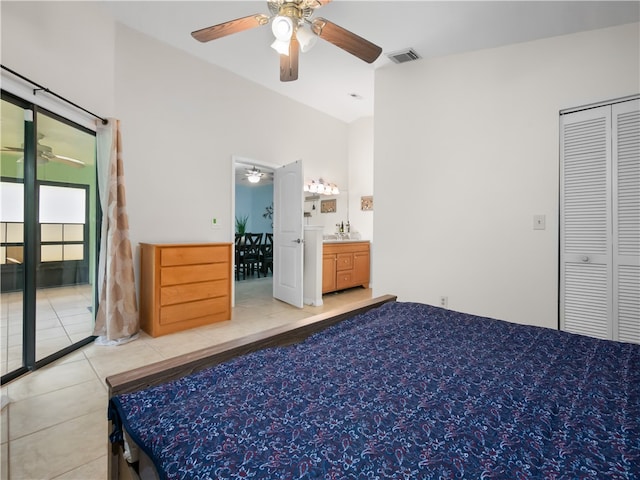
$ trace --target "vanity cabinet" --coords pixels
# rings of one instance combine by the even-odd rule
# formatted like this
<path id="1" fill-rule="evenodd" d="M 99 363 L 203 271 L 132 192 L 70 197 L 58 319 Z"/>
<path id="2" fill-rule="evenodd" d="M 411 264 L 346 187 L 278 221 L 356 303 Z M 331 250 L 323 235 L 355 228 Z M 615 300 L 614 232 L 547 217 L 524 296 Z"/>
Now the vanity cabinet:
<path id="1" fill-rule="evenodd" d="M 370 277 L 370 242 L 348 242 L 327 243 L 323 244 L 323 275 L 322 294 L 326 293 L 358 286 L 369 287 Z"/>
<path id="2" fill-rule="evenodd" d="M 326 251 L 326 246 L 323 247 L 322 268 L 322 293 L 331 292 L 337 290 L 336 285 L 336 255 L 331 253 L 327 254 Z"/>
<path id="3" fill-rule="evenodd" d="M 182 244 L 154 244 L 140 243 L 141 263 L 140 286 L 140 323 L 143 330 L 153 337 L 225 320 L 231 320 L 231 265 L 232 243 Z"/>

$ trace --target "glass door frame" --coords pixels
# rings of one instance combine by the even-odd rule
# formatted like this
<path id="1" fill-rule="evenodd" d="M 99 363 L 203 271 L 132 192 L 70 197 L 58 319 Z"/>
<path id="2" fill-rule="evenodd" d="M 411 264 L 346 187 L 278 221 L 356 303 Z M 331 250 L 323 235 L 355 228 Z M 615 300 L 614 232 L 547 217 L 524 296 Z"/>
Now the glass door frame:
<path id="1" fill-rule="evenodd" d="M 96 132 L 39 106 L 2 90 L 0 99 L 25 109 L 24 128 L 24 171 L 22 180 L 24 192 L 24 257 L 22 319 L 23 325 L 22 336 L 22 366 L 3 375 L 0 379 L 0 384 L 5 384 L 26 373 L 45 366 L 94 341 L 97 336 L 89 336 L 36 361 L 36 300 L 37 282 L 36 273 L 39 259 L 40 231 L 38 222 L 39 188 L 42 182 L 37 180 L 37 122 L 38 114 L 42 114 L 89 134 L 95 136 Z M 102 214 L 96 180 L 96 232 L 95 265 L 97 265 L 99 255 L 101 218 Z M 93 289 L 94 303 L 96 307 L 93 312 L 94 322 L 98 304 L 97 287 Z M 93 285 L 97 285 L 97 268 L 94 268 Z"/>

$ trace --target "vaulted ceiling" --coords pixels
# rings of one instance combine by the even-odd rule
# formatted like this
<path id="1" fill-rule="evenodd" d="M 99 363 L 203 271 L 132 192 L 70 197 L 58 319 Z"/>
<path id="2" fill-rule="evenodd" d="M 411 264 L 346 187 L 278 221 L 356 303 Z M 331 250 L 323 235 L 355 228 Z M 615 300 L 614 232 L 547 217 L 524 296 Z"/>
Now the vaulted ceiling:
<path id="1" fill-rule="evenodd" d="M 110 1 L 104 5 L 118 21 L 200 58 L 349 123 L 361 117 L 374 115 L 374 70 L 381 68 L 404 68 L 388 60 L 387 54 L 412 47 L 422 58 L 436 57 L 640 21 L 639 2 L 593 1 L 370 1 L 334 0 L 316 11 L 313 17 L 322 16 L 382 47 L 384 53 L 372 64 L 368 64 L 327 42 L 320 40 L 312 50 L 300 54 L 299 80 L 285 83 L 279 81 L 279 56 L 270 46 L 274 37 L 268 25 L 228 36 L 206 43 L 197 42 L 189 35 L 192 31 L 256 13 L 270 14 L 266 1 Z"/>

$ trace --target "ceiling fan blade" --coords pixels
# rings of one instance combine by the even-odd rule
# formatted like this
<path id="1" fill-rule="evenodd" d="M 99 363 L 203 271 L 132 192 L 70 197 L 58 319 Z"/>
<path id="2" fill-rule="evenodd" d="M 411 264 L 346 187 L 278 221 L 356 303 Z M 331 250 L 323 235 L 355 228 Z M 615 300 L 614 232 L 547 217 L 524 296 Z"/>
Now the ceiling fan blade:
<path id="1" fill-rule="evenodd" d="M 77 159 L 60 155 L 54 155 L 48 160 L 55 162 L 64 164 L 73 167 L 78 168 L 82 168 L 86 166 L 85 162 Z"/>
<path id="2" fill-rule="evenodd" d="M 333 0 L 309 0 L 308 3 L 310 8 L 319 8 L 331 2 Z"/>
<path id="3" fill-rule="evenodd" d="M 374 62 L 382 52 L 382 48 L 355 34 L 323 18 L 317 18 L 312 23 L 313 30 L 318 36 L 368 63 Z"/>
<path id="4" fill-rule="evenodd" d="M 280 79 L 282 82 L 293 81 L 298 79 L 299 49 L 299 43 L 295 35 L 291 37 L 289 48 L 289 55 L 280 55 Z"/>
<path id="5" fill-rule="evenodd" d="M 198 30 L 191 33 L 192 37 L 201 42 L 206 42 L 246 30 L 267 24 L 269 21 L 269 16 L 262 14 L 256 14 L 247 16 Z"/>
<path id="6" fill-rule="evenodd" d="M 51 161 L 66 164 L 66 165 L 78 168 L 82 168 L 86 166 L 85 162 L 77 159 L 61 155 L 56 155 L 49 151 L 51 147 L 44 146 L 45 148 L 40 144 L 38 144 L 39 147 L 37 159 L 37 164 L 45 164 Z M 4 152 L 18 153 L 23 154 L 23 148 L 13 147 L 2 147 L 0 150 Z M 20 157 L 16 162 L 21 163 L 24 161 L 24 157 Z"/>

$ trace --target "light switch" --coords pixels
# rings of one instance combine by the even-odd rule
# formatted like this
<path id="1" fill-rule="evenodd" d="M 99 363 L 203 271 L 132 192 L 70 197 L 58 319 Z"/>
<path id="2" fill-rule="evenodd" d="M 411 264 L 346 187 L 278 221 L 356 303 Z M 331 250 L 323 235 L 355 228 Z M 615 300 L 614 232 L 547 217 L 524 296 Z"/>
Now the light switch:
<path id="1" fill-rule="evenodd" d="M 546 226 L 546 216 L 544 215 L 534 215 L 533 220 L 533 229 L 536 230 L 545 230 Z"/>
<path id="2" fill-rule="evenodd" d="M 211 219 L 211 223 L 210 225 L 211 229 L 219 229 L 220 227 L 220 225 L 217 218 L 216 219 L 215 217 Z"/>

